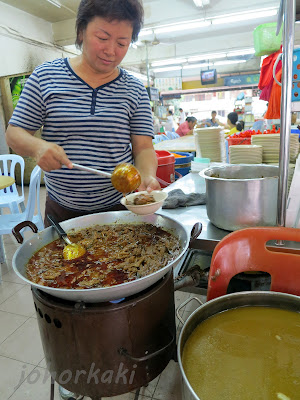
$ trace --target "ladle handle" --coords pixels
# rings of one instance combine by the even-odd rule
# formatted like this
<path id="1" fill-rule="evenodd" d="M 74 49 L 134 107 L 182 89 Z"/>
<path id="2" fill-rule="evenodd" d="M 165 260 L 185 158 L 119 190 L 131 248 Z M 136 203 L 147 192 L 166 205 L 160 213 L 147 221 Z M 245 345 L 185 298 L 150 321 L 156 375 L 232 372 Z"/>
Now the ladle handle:
<path id="1" fill-rule="evenodd" d="M 75 168 L 85 171 L 100 175 L 109 178 L 111 178 L 112 174 L 107 172 L 103 171 L 88 167 L 79 164 L 73 163 L 72 163 Z"/>
<path id="2" fill-rule="evenodd" d="M 48 220 L 55 229 L 58 234 L 66 243 L 71 244 L 71 241 L 68 239 L 67 234 L 61 226 L 53 216 L 48 214 L 47 217 Z"/>

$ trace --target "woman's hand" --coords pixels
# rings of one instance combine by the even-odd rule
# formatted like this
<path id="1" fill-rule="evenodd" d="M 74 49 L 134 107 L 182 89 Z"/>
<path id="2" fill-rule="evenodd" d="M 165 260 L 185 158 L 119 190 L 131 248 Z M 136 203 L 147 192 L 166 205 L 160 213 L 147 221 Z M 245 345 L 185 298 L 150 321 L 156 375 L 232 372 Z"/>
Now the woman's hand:
<path id="1" fill-rule="evenodd" d="M 142 182 L 138 189 L 138 191 L 146 191 L 150 192 L 154 190 L 161 190 L 160 184 L 159 183 L 156 179 L 156 178 L 152 176 L 148 176 L 144 177 L 142 175 Z"/>
<path id="2" fill-rule="evenodd" d="M 72 167 L 72 163 L 68 158 L 63 148 L 57 144 L 51 143 L 41 140 L 37 148 L 35 153 L 35 157 L 37 161 L 37 163 L 43 170 L 48 172 L 52 170 L 59 169 L 64 165 L 71 169 Z"/>

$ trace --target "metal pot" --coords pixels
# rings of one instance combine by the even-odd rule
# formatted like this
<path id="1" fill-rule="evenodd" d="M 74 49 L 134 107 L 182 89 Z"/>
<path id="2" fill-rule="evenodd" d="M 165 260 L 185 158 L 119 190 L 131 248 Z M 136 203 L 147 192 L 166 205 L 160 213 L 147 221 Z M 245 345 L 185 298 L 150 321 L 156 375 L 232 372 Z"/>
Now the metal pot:
<path id="1" fill-rule="evenodd" d="M 253 291 L 249 292 L 243 292 L 235 293 L 219 297 L 204 304 L 194 311 L 184 323 L 179 315 L 179 311 L 187 302 L 187 301 L 180 306 L 177 311 L 177 315 L 184 324 L 179 337 L 178 346 L 178 359 L 183 381 L 182 389 L 183 395 L 183 400 L 201 400 L 194 391 L 188 381 L 183 368 L 182 361 L 182 355 L 184 347 L 188 339 L 196 327 L 208 318 L 220 312 L 235 308 L 247 306 L 264 306 L 282 309 L 297 312 L 300 310 L 300 297 L 284 293 L 274 292 Z"/>
<path id="2" fill-rule="evenodd" d="M 206 188 L 207 202 L 206 204 L 208 217 L 213 224 L 222 229 L 232 231 L 248 227 L 261 226 L 276 226 L 277 203 L 278 183 L 279 169 L 277 166 L 245 164 L 238 165 L 230 165 L 218 167 L 211 167 L 204 170 L 198 174 L 206 180 Z"/>
<path id="3" fill-rule="evenodd" d="M 176 235 L 180 239 L 182 251 L 179 256 L 167 265 L 159 270 L 151 274 L 133 281 L 109 287 L 86 289 L 65 289 L 48 287 L 33 283 L 26 278 L 26 265 L 34 253 L 49 243 L 58 238 L 56 231 L 50 226 L 25 242 L 15 253 L 12 262 L 13 268 L 17 275 L 27 283 L 53 296 L 72 301 L 100 302 L 118 299 L 130 296 L 142 291 L 158 281 L 162 277 L 172 268 L 176 266 L 187 249 L 189 244 L 189 235 L 182 224 L 168 217 L 157 214 L 145 216 L 139 216 L 127 211 L 118 211 L 103 213 L 93 214 L 68 220 L 61 223 L 62 227 L 67 231 L 73 228 L 77 229 L 95 225 L 96 224 L 132 224 L 149 223 L 162 228 Z M 200 223 L 192 235 L 192 238 L 197 237 L 201 230 Z"/>

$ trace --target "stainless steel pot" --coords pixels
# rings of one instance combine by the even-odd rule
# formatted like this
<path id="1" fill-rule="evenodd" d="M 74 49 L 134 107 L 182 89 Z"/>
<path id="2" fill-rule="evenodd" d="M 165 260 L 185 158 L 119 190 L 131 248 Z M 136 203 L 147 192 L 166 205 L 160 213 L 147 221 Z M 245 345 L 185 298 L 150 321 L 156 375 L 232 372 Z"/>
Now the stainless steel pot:
<path id="1" fill-rule="evenodd" d="M 232 231 L 248 227 L 261 226 L 276 226 L 277 203 L 278 183 L 279 170 L 278 166 L 245 164 L 229 165 L 218 167 L 211 167 L 204 170 L 198 174 L 205 179 L 207 202 L 206 204 L 208 217 L 213 224 L 222 229 Z"/>
<path id="2" fill-rule="evenodd" d="M 225 295 L 212 300 L 202 305 L 193 312 L 185 322 L 180 334 L 178 344 L 178 360 L 182 376 L 183 383 L 182 386 L 183 400 L 201 400 L 193 390 L 185 374 L 182 363 L 182 355 L 184 347 L 188 339 L 196 327 L 208 318 L 223 311 L 235 308 L 247 306 L 267 306 L 292 311 L 299 312 L 300 308 L 300 297 L 284 293 L 274 292 L 253 291 L 251 292 L 242 292 Z M 181 308 L 188 302 L 185 302 L 178 308 L 177 313 L 178 316 L 180 308 Z"/>
<path id="3" fill-rule="evenodd" d="M 33 283 L 26 278 L 26 265 L 33 254 L 47 244 L 58 238 L 56 231 L 51 226 L 35 235 L 24 243 L 16 252 L 12 260 L 13 268 L 17 275 L 27 283 L 41 290 L 59 298 L 73 301 L 100 302 L 118 299 L 130 296 L 140 292 L 149 287 L 156 282 L 162 277 L 172 268 L 176 266 L 187 249 L 189 244 L 189 234 L 182 224 L 168 217 L 157 214 L 145 216 L 139 216 L 127 211 L 118 211 L 103 213 L 93 214 L 68 220 L 61 223 L 61 226 L 67 231 L 75 229 L 83 228 L 97 224 L 132 224 L 149 223 L 162 228 L 176 235 L 180 241 L 182 250 L 179 256 L 175 260 L 159 270 L 151 274 L 133 281 L 109 287 L 86 289 L 64 289 L 48 287 Z M 200 233 L 199 230 L 195 234 L 195 238 Z"/>

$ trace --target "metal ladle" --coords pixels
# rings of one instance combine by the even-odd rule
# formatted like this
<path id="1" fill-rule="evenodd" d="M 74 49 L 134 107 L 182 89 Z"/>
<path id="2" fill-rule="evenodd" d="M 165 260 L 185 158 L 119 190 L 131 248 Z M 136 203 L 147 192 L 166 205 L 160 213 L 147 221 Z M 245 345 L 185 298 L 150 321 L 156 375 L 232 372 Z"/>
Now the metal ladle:
<path id="1" fill-rule="evenodd" d="M 50 215 L 47 215 L 48 220 L 55 229 L 61 238 L 65 241 L 67 245 L 64 247 L 63 252 L 63 258 L 66 260 L 71 260 L 76 259 L 82 256 L 86 253 L 86 249 L 81 245 L 77 243 L 72 243 L 69 239 L 66 232 L 64 230 L 54 217 Z"/>
<path id="2" fill-rule="evenodd" d="M 116 190 L 122 193 L 129 193 L 135 190 L 140 186 L 141 182 L 141 177 L 139 172 L 132 164 L 126 163 L 122 163 L 117 165 L 112 173 L 110 173 L 92 168 L 81 165 L 80 164 L 72 163 L 75 168 L 85 171 L 90 172 L 106 177 L 111 178 L 112 185 L 114 186 Z"/>

